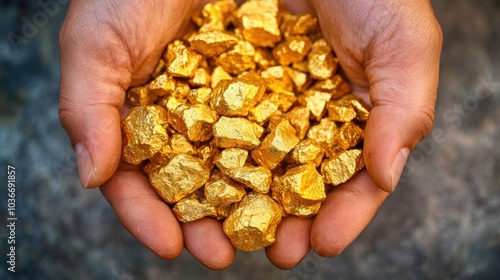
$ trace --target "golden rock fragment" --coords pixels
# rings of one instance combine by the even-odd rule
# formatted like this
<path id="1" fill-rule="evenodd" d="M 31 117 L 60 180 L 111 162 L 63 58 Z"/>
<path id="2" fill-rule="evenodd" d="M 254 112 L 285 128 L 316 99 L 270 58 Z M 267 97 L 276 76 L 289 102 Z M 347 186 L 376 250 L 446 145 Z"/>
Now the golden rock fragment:
<path id="1" fill-rule="evenodd" d="M 202 88 L 191 89 L 188 94 L 188 100 L 193 104 L 202 104 L 207 105 L 211 97 L 212 89 L 209 87 L 200 87 Z"/>
<path id="2" fill-rule="evenodd" d="M 210 74 L 203 68 L 198 68 L 195 72 L 193 76 L 189 81 L 189 84 L 194 87 L 209 87 L 210 85 Z"/>
<path id="3" fill-rule="evenodd" d="M 311 15 L 312 14 L 296 15 L 287 14 L 283 18 L 283 32 L 286 37 L 293 35 L 306 35 L 308 34 L 317 28 L 317 18 Z"/>
<path id="4" fill-rule="evenodd" d="M 214 160 L 217 155 L 221 153 L 220 152 L 214 145 L 208 144 L 204 144 L 199 147 L 196 151 L 196 153 L 197 157 L 201 159 L 206 166 L 207 166 L 211 171 L 214 165 Z"/>
<path id="5" fill-rule="evenodd" d="M 349 123 L 345 123 L 339 128 L 338 133 L 336 140 L 337 145 L 344 150 L 355 147 L 363 138 L 364 136 L 364 131 L 360 127 L 355 124 L 351 122 L 347 122 Z"/>
<path id="6" fill-rule="evenodd" d="M 279 204 L 269 196 L 253 192 L 249 192 L 232 210 L 223 224 L 224 233 L 228 236 L 232 244 L 238 249 L 244 251 L 252 251 L 260 249 L 270 245 L 274 244 L 276 229 L 282 218 L 283 212 Z"/>
<path id="7" fill-rule="evenodd" d="M 310 114 L 310 110 L 306 107 L 296 107 L 284 115 L 289 120 L 291 125 L 295 128 L 297 137 L 300 139 L 304 139 L 310 127 L 310 121 L 309 123 Z"/>
<path id="8" fill-rule="evenodd" d="M 158 76 L 162 74 L 166 71 L 166 64 L 164 60 L 162 59 L 160 59 L 155 67 L 155 68 L 151 74 L 151 78 L 154 79 Z"/>
<path id="9" fill-rule="evenodd" d="M 136 87 L 132 88 L 127 91 L 127 98 L 132 105 L 137 106 L 146 105 L 150 105 L 154 103 L 158 98 L 158 96 L 150 91 L 149 91 L 147 87 L 139 86 L 141 87 Z"/>
<path id="10" fill-rule="evenodd" d="M 299 101 L 303 105 L 307 107 L 310 111 L 311 116 L 314 120 L 319 121 L 325 115 L 326 111 L 326 106 L 327 102 L 331 99 L 331 94 L 324 92 L 313 90 L 307 90 L 304 94 L 300 96 Z"/>
<path id="11" fill-rule="evenodd" d="M 318 173 L 314 164 L 304 164 L 290 169 L 282 176 L 276 178 L 273 183 L 272 188 L 273 197 L 280 202 L 286 213 L 300 217 L 306 218 L 314 215 L 318 213 L 322 201 L 326 200 L 326 196 L 324 182 L 322 176 Z"/>
<path id="12" fill-rule="evenodd" d="M 227 51 L 223 53 L 217 58 L 215 62 L 217 66 L 221 66 L 226 72 L 233 74 L 239 74 L 249 69 L 255 69 L 254 55 L 255 57 L 255 50 L 253 46 L 249 42 L 245 41 L 239 41 L 237 44 Z"/>
<path id="13" fill-rule="evenodd" d="M 277 62 L 285 66 L 295 62 L 301 62 L 311 49 L 312 44 L 308 38 L 304 36 L 290 36 L 283 41 L 274 48 L 272 53 Z"/>
<path id="14" fill-rule="evenodd" d="M 195 23 L 200 27 L 199 31 L 221 30 L 225 30 L 225 29 L 232 19 L 231 13 L 237 8 L 235 1 L 231 0 L 223 0 L 215 2 L 206 4 L 201 11 L 197 12 L 192 18 Z"/>
<path id="15" fill-rule="evenodd" d="M 220 170 L 224 172 L 229 169 L 242 167 L 244 166 L 248 156 L 248 151 L 243 149 L 235 148 L 223 149 L 214 159 L 214 162 Z"/>
<path id="16" fill-rule="evenodd" d="M 356 118 L 357 114 L 350 100 L 342 98 L 341 99 L 329 101 L 327 104 L 328 118 L 335 121 L 342 122 L 346 123 L 351 121 Z"/>
<path id="17" fill-rule="evenodd" d="M 236 181 L 257 192 L 262 193 L 268 193 L 272 179 L 272 174 L 270 170 L 262 166 L 245 166 L 226 170 L 225 174 Z"/>
<path id="18" fill-rule="evenodd" d="M 189 83 L 183 80 L 177 79 L 176 81 L 176 85 L 175 89 L 172 93 L 171 96 L 175 97 L 179 99 L 183 100 L 187 99 L 190 89 L 191 89 Z"/>
<path id="19" fill-rule="evenodd" d="M 168 45 L 166 54 L 164 58 L 168 61 L 168 65 L 167 70 L 170 75 L 177 77 L 188 78 L 193 76 L 202 58 L 200 54 L 193 50 L 189 48 L 180 40 L 176 40 Z"/>
<path id="20" fill-rule="evenodd" d="M 208 57 L 218 56 L 224 52 L 238 43 L 238 38 L 230 33 L 225 31 L 219 30 L 211 30 L 207 31 L 200 32 L 193 36 L 191 43 L 191 47 L 200 53 Z"/>
<path id="21" fill-rule="evenodd" d="M 292 63 L 291 68 L 298 71 L 305 73 L 308 73 L 308 64 L 307 60 L 302 60 L 304 61 L 296 62 Z"/>
<path id="22" fill-rule="evenodd" d="M 205 166 L 201 160 L 193 156 L 183 154 L 179 154 L 173 158 L 165 165 L 153 171 L 149 176 L 149 180 L 151 184 L 157 192 L 166 202 L 171 204 L 175 203 L 184 197 L 192 193 L 207 182 L 211 171 Z"/>
<path id="23" fill-rule="evenodd" d="M 332 99 L 338 99 L 351 91 L 351 88 L 349 84 L 342 76 L 337 74 L 330 79 L 322 80 L 316 82 L 310 89 L 330 93 Z"/>
<path id="24" fill-rule="evenodd" d="M 213 124 L 218 120 L 218 115 L 206 105 L 200 104 L 194 105 L 182 105 L 177 107 L 173 112 L 168 114 L 168 121 L 171 126 L 178 131 L 184 134 L 192 141 L 208 141 L 212 136 L 212 130 Z"/>
<path id="25" fill-rule="evenodd" d="M 337 154 L 332 158 L 323 162 L 321 166 L 321 173 L 326 183 L 331 184 L 335 186 L 345 182 L 354 176 L 354 174 L 360 170 L 364 167 L 364 162 L 363 153 L 361 149 L 352 149 L 341 152 Z"/>
<path id="26" fill-rule="evenodd" d="M 275 113 L 278 109 L 278 105 L 270 99 L 263 99 L 261 102 L 254 107 L 249 110 L 249 114 L 248 119 L 262 125 L 264 123 L 268 120 L 271 115 Z"/>
<path id="27" fill-rule="evenodd" d="M 172 96 L 169 96 L 161 98 L 157 104 L 167 109 L 168 112 L 172 112 L 175 111 L 176 108 L 181 105 L 186 105 L 186 100 L 177 98 Z"/>
<path id="28" fill-rule="evenodd" d="M 229 80 L 221 80 L 213 90 L 210 105 L 219 115 L 228 116 L 247 116 L 249 109 L 257 103 L 265 92 L 265 86 L 261 81 L 242 78 Z"/>
<path id="29" fill-rule="evenodd" d="M 233 148 L 252 149 L 257 147 L 260 143 L 259 137 L 258 135 L 262 128 L 256 128 L 257 124 L 251 122 L 244 118 L 232 118 L 222 116 L 213 127 L 213 134 L 216 145 L 222 148 Z"/>
<path id="30" fill-rule="evenodd" d="M 366 122 L 368 119 L 369 114 L 369 110 L 367 106 L 360 100 L 352 95 L 352 98 L 350 98 L 350 101 L 356 112 L 357 113 L 356 118 L 358 121 L 362 122 Z"/>
<path id="31" fill-rule="evenodd" d="M 240 201 L 246 193 L 245 189 L 238 183 L 222 174 L 216 173 L 215 175 L 213 174 L 205 186 L 204 191 L 205 201 L 213 205 L 220 205 L 229 204 Z"/>
<path id="32" fill-rule="evenodd" d="M 148 175 L 155 170 L 161 167 L 163 165 L 155 162 L 150 161 L 152 162 L 148 162 L 142 169 L 145 174 Z"/>
<path id="33" fill-rule="evenodd" d="M 155 79 L 148 84 L 148 89 L 153 93 L 159 96 L 165 96 L 172 93 L 176 88 L 176 82 L 174 78 L 166 73 L 165 73 L 158 75 Z"/>
<path id="34" fill-rule="evenodd" d="M 314 42 L 311 50 L 308 56 L 308 70 L 311 76 L 316 79 L 324 80 L 330 78 L 337 68 L 337 59 L 333 55 L 332 51 L 325 39 L 321 39 Z"/>
<path id="35" fill-rule="evenodd" d="M 122 128 L 124 135 L 124 144 L 122 156 L 123 160 L 132 164 L 138 164 L 142 161 L 152 156 L 161 149 L 168 139 L 167 133 L 164 127 L 166 123 L 166 110 L 160 106 L 154 105 L 149 105 L 147 106 L 142 106 L 134 107 L 130 110 L 129 114 L 122 123 Z"/>
<path id="36" fill-rule="evenodd" d="M 213 71 L 211 79 L 211 85 L 212 89 L 216 88 L 216 87 L 221 80 L 232 80 L 232 76 L 223 69 L 222 67 L 218 66 L 213 70 Z"/>
<path id="37" fill-rule="evenodd" d="M 290 77 L 283 66 L 274 66 L 266 69 L 261 72 L 261 76 L 266 82 L 267 87 L 272 91 L 276 92 L 291 91 L 293 90 L 293 86 L 292 81 Z"/>
<path id="38" fill-rule="evenodd" d="M 324 152 L 321 146 L 315 141 L 311 139 L 307 139 L 298 143 L 296 147 L 291 151 L 291 157 L 296 163 L 301 164 L 307 164 L 311 163 L 318 167 L 321 163 L 323 158 Z"/>
<path id="39" fill-rule="evenodd" d="M 260 165 L 272 170 L 281 162 L 288 152 L 292 150 L 298 143 L 300 141 L 296 134 L 295 130 L 288 120 L 283 120 L 278 124 L 274 130 L 265 137 L 260 146 L 253 150 L 251 153 L 252 158 Z"/>
<path id="40" fill-rule="evenodd" d="M 216 207 L 207 202 L 200 202 L 197 198 L 193 197 L 188 197 L 182 199 L 174 205 L 173 209 L 172 209 L 174 213 L 178 220 L 185 223 L 194 221 L 206 217 L 217 217 L 217 212 Z"/>
<path id="41" fill-rule="evenodd" d="M 276 62 L 269 51 L 267 49 L 263 48 L 256 48 L 255 51 L 254 61 L 260 69 L 264 70 L 268 68 L 276 65 Z"/>
<path id="42" fill-rule="evenodd" d="M 274 1 L 248 1 L 242 4 L 236 12 L 235 14 L 238 20 L 238 24 L 245 39 L 253 44 L 253 45 L 263 47 L 271 47 L 281 39 L 281 33 L 279 28 L 278 9 L 278 0 Z"/>
<path id="43" fill-rule="evenodd" d="M 150 158 L 151 162 L 156 164 L 163 165 L 167 163 L 174 157 L 180 154 L 192 155 L 196 155 L 196 150 L 188 140 L 182 134 L 176 133 L 177 134 L 172 134 L 167 143 L 164 144 L 161 148 L 155 155 Z M 149 169 L 153 168 L 154 166 L 153 164 Z"/>
<path id="44" fill-rule="evenodd" d="M 337 132 L 337 127 L 334 121 L 329 119 L 325 118 L 321 119 L 320 123 L 311 127 L 308 132 L 307 138 L 312 139 L 319 143 L 324 147 L 329 147 L 335 144 Z"/>
<path id="45" fill-rule="evenodd" d="M 287 72 L 291 79 L 297 90 L 297 91 L 301 91 L 309 87 L 312 82 L 312 79 L 305 73 L 294 69 L 289 67 L 285 67 L 286 72 Z"/>

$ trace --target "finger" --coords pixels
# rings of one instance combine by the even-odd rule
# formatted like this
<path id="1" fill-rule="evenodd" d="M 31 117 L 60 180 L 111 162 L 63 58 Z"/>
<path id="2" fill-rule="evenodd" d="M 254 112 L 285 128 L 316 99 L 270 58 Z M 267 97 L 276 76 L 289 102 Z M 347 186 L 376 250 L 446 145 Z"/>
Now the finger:
<path id="1" fill-rule="evenodd" d="M 61 56 L 61 80 L 59 113 L 62 125 L 67 131 L 76 152 L 81 182 L 84 187 L 95 187 L 105 182 L 112 175 L 119 163 L 121 151 L 120 119 L 118 110 L 124 103 L 126 89 L 133 83 L 144 80 L 152 69 L 167 42 L 172 39 L 176 31 L 181 27 L 182 21 L 178 19 L 189 12 L 190 1 L 173 1 L 156 3 L 161 5 L 153 9 L 154 3 L 136 5 L 132 1 L 114 7 L 110 1 L 93 1 L 72 1 L 59 36 Z M 156 22 L 158 26 L 147 26 L 149 22 Z M 151 29 L 156 31 L 151 35 Z"/>
<path id="2" fill-rule="evenodd" d="M 442 37 L 440 29 L 429 2 L 425 1 L 407 1 L 404 6 L 394 1 L 377 2 L 370 5 L 361 5 L 366 1 L 341 1 L 331 2 L 317 0 L 316 5 L 321 23 L 338 56 L 345 73 L 355 85 L 369 89 L 370 99 L 373 106 L 365 129 L 364 153 L 367 169 L 376 184 L 382 189 L 389 192 L 393 191 L 398 181 L 409 153 L 419 141 L 429 133 L 433 123 L 439 73 L 439 59 L 441 51 Z"/>
<path id="3" fill-rule="evenodd" d="M 206 266 L 211 269 L 216 270 L 222 270 L 228 267 L 234 260 L 236 252 L 231 243 L 224 233 L 220 222 L 210 218 L 204 218 L 204 219 L 182 224 L 182 228 L 184 236 L 184 241 L 186 249 L 196 258 Z"/>
<path id="4" fill-rule="evenodd" d="M 290 269 L 296 266 L 305 256 L 309 251 L 311 247 L 310 242 L 310 232 L 313 220 L 312 218 L 304 219 L 292 216 L 288 216 L 282 220 L 282 221 L 278 226 L 276 234 L 276 242 L 272 245 L 266 248 L 266 255 L 272 264 L 281 269 Z"/>
<path id="5" fill-rule="evenodd" d="M 315 252 L 324 257 L 332 257 L 341 253 L 365 229 L 388 194 L 377 187 L 368 175 L 365 169 L 347 182 L 335 188 L 329 193 L 313 223 L 311 231 L 311 243 Z"/>
<path id="6" fill-rule="evenodd" d="M 171 260 L 179 256 L 182 251 L 183 247 L 181 228 L 170 208 L 157 194 L 150 185 L 148 180 L 139 167 L 124 163 L 122 163 L 112 178 L 99 188 L 110 204 L 119 219 L 126 229 L 138 240 L 154 253 L 162 258 Z"/>

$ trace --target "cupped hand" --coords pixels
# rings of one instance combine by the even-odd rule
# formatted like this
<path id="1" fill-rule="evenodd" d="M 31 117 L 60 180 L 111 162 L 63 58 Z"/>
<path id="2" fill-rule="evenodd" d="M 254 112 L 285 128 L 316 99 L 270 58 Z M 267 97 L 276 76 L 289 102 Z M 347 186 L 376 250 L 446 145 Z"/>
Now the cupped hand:
<path id="1" fill-rule="evenodd" d="M 175 258 L 181 253 L 184 245 L 196 258 L 212 269 L 224 269 L 234 260 L 235 250 L 224 234 L 219 222 L 208 219 L 180 226 L 168 205 L 163 202 L 151 187 L 147 178 L 138 167 L 120 161 L 122 142 L 120 127 L 120 113 L 124 111 L 125 92 L 128 87 L 145 83 L 169 41 L 175 38 L 195 7 L 195 1 L 177 0 L 128 1 L 76 0 L 71 2 L 60 35 L 61 67 L 60 112 L 61 123 L 68 133 L 77 155 L 80 179 L 84 187 L 89 188 L 100 186 L 102 192 L 127 230 L 153 252 L 162 258 L 169 259 Z"/>
<path id="2" fill-rule="evenodd" d="M 317 216 L 313 219 L 304 220 L 293 217 L 286 217 L 278 227 L 276 243 L 266 249 L 267 256 L 272 263 L 281 268 L 290 268 L 296 265 L 312 247 L 320 256 L 330 257 L 338 255 L 363 231 L 387 196 L 395 189 L 409 154 L 416 144 L 430 132 L 434 119 L 434 110 L 437 91 L 442 40 L 442 33 L 429 1 L 421 0 L 399 1 L 393 0 L 370 1 L 366 0 L 312 0 L 312 6 L 317 13 L 324 36 L 332 46 L 339 60 L 342 70 L 353 85 L 353 93 L 362 98 L 373 107 L 365 129 L 364 152 L 366 168 L 349 181 L 333 189 L 327 196 Z"/>

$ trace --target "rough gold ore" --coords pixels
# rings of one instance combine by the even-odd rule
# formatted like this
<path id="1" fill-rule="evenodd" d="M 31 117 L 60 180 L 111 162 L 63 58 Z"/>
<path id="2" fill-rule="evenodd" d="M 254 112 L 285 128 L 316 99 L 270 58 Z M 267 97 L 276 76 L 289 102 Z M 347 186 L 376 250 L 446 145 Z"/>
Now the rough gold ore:
<path id="1" fill-rule="evenodd" d="M 171 159 L 168 163 L 150 173 L 149 178 L 151 184 L 162 198 L 168 203 L 175 203 L 184 197 L 192 193 L 207 182 L 211 171 L 205 166 L 201 160 L 195 157 L 183 154 L 180 154 Z"/>
<path id="2" fill-rule="evenodd" d="M 227 80 L 221 80 L 213 90 L 210 104 L 219 115 L 228 116 L 247 116 L 249 109 L 257 103 L 265 92 L 265 85 L 258 80 L 252 80 L 244 78 L 239 79 Z"/>
<path id="3" fill-rule="evenodd" d="M 335 186 L 345 182 L 355 175 L 355 173 L 364 167 L 364 161 L 363 154 L 361 149 L 354 149 L 341 152 L 337 154 L 332 158 L 323 162 L 321 166 L 321 173 L 326 183 L 331 184 Z"/>
<path id="4" fill-rule="evenodd" d="M 322 176 L 318 173 L 314 164 L 305 164 L 289 169 L 284 175 L 276 178 L 273 183 L 272 188 L 272 196 L 279 201 L 287 214 L 295 215 L 301 217 L 309 217 L 318 213 L 322 201 L 326 199 L 325 187 Z"/>
<path id="5" fill-rule="evenodd" d="M 247 187 L 257 192 L 262 193 L 268 193 L 272 179 L 272 174 L 270 170 L 264 167 L 260 166 L 245 166 L 231 169 L 225 171 L 227 176 L 241 183 Z"/>
<path id="6" fill-rule="evenodd" d="M 129 114 L 123 122 L 122 127 L 125 138 L 122 158 L 125 161 L 133 164 L 137 164 L 146 159 L 152 156 L 161 149 L 164 144 L 168 140 L 168 136 L 164 126 L 166 123 L 166 110 L 158 105 L 151 105 L 147 106 L 143 106 L 135 107 L 130 110 Z"/>
<path id="7" fill-rule="evenodd" d="M 244 251 L 253 251 L 274 244 L 275 240 L 275 235 L 276 229 L 282 218 L 283 212 L 279 204 L 273 199 L 267 195 L 261 194 L 254 192 L 250 192 L 232 209 L 229 215 L 223 224 L 224 233 L 228 236 L 234 246 L 238 249 Z"/>
<path id="8" fill-rule="evenodd" d="M 369 107 L 359 98 L 351 94 L 351 87 L 344 77 L 337 73 L 337 59 L 321 33 L 317 18 L 312 15 L 291 15 L 278 0 L 247 0 L 239 8 L 234 0 L 220 0 L 210 2 L 192 16 L 193 26 L 177 40 L 167 43 L 166 51 L 154 69 L 148 83 L 127 90 L 128 104 L 134 106 L 122 124 L 123 138 L 123 160 L 133 164 L 139 164 L 157 193 L 169 204 L 178 220 L 187 223 L 206 217 L 224 221 L 223 230 L 236 248 L 247 251 L 256 250 L 274 243 L 276 229 L 283 215 L 293 215 L 303 218 L 315 216 L 326 196 L 325 185 L 335 186 L 345 182 L 364 166 L 362 146 L 364 137 L 364 128 L 369 116 Z"/>
<path id="9" fill-rule="evenodd" d="M 258 148 L 254 149 L 251 153 L 252 158 L 260 165 L 268 168 L 269 169 L 274 169 L 283 159 L 287 154 L 290 151 L 297 145 L 300 140 L 295 134 L 295 130 L 288 120 L 284 120 L 276 126 L 274 131 L 267 135 Z"/>

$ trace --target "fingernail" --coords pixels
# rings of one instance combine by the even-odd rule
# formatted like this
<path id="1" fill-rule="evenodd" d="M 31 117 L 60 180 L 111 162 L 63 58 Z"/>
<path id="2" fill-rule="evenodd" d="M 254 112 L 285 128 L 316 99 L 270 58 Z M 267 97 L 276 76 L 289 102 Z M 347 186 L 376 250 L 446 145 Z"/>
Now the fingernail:
<path id="1" fill-rule="evenodd" d="M 87 149 L 83 144 L 77 143 L 75 147 L 75 153 L 76 151 L 78 165 L 79 175 L 83 188 L 88 188 L 88 185 L 90 181 L 90 179 L 93 173 L 93 165 L 92 160 Z"/>
<path id="2" fill-rule="evenodd" d="M 391 185 L 392 191 L 394 191 L 396 187 L 404 168 L 406 162 L 410 153 L 410 152 L 409 148 L 405 147 L 404 147 L 398 153 L 393 161 L 391 168 Z"/>

